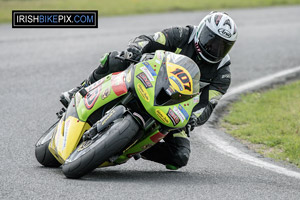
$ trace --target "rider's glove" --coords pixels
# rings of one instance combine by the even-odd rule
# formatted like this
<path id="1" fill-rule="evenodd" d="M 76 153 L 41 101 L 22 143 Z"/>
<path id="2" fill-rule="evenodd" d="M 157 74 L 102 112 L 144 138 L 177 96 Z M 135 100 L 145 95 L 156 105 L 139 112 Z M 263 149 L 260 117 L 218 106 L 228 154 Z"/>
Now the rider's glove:
<path id="1" fill-rule="evenodd" d="M 212 113 L 218 102 L 216 99 L 211 99 L 213 100 L 210 100 L 206 107 L 202 108 L 201 109 L 197 111 L 192 114 L 188 123 L 186 127 L 186 131 L 188 135 L 196 126 L 200 126 L 207 122 L 209 118 Z"/>
<path id="2" fill-rule="evenodd" d="M 189 137 L 189 133 L 194 130 L 194 128 L 198 125 L 197 123 L 198 121 L 196 120 L 198 120 L 196 115 L 194 114 L 192 114 L 188 123 L 186 127 L 186 132 Z"/>
<path id="3" fill-rule="evenodd" d="M 130 48 L 129 46 L 125 52 L 125 58 L 134 60 L 139 61 L 142 55 L 142 50 L 138 47 L 134 46 L 130 46 Z"/>

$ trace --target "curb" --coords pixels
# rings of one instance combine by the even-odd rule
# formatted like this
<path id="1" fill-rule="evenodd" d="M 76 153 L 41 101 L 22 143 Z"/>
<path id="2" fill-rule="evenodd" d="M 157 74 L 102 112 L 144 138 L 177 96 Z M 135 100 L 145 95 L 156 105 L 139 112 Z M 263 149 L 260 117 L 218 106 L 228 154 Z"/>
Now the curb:
<path id="1" fill-rule="evenodd" d="M 252 92 L 266 90 L 278 85 L 282 85 L 295 80 L 299 80 L 300 78 L 300 66 L 297 66 L 297 67 L 279 72 L 272 75 L 255 80 L 236 87 L 231 89 L 223 96 L 215 110 L 212 114 L 209 121 L 206 123 L 209 125 L 214 125 L 218 124 L 219 121 L 226 111 L 226 109 L 230 104 L 239 99 L 240 95 L 245 94 Z"/>
<path id="2" fill-rule="evenodd" d="M 207 142 L 211 148 L 227 156 L 234 158 L 238 160 L 276 173 L 295 178 L 300 179 L 300 174 L 298 169 L 291 170 L 286 168 L 285 166 L 283 167 L 271 160 L 271 162 L 265 160 L 260 157 L 254 156 L 234 146 L 231 140 L 236 140 L 228 134 L 216 128 L 219 121 L 226 111 L 228 105 L 237 100 L 241 94 L 262 90 L 273 87 L 276 85 L 283 84 L 293 80 L 296 80 L 300 78 L 300 66 L 291 69 L 282 71 L 266 77 L 259 79 L 253 81 L 231 89 L 224 95 L 222 99 L 219 103 L 212 115 L 210 119 L 206 124 L 201 127 L 197 128 L 201 134 L 197 134 L 200 140 L 203 140 Z"/>

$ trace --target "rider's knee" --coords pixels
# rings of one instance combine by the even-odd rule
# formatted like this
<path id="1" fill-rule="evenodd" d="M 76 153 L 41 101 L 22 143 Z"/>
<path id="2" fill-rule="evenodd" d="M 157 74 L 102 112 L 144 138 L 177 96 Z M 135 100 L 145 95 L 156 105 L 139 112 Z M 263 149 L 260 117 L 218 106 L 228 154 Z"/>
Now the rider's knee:
<path id="1" fill-rule="evenodd" d="M 188 148 L 182 147 L 182 149 L 181 147 L 175 155 L 174 157 L 174 161 L 173 159 L 175 165 L 179 168 L 187 165 L 189 158 L 190 154 L 190 150 Z"/>

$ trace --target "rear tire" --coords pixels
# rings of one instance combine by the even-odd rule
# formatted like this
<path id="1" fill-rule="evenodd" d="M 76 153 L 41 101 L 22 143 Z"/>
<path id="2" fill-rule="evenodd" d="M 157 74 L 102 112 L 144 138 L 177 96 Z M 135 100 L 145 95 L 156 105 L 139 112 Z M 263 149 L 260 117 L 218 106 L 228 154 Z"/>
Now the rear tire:
<path id="1" fill-rule="evenodd" d="M 110 127 L 103 133 L 90 140 L 85 141 L 79 145 L 75 151 L 71 154 L 62 167 L 63 172 L 67 178 L 79 178 L 95 169 L 96 168 L 113 156 L 114 156 L 121 152 L 127 147 L 137 133 L 139 129 L 139 125 L 132 116 L 128 114 L 123 118 L 115 120 L 112 126 Z"/>
<path id="2" fill-rule="evenodd" d="M 49 144 L 53 134 L 54 130 L 56 130 L 56 127 L 59 121 L 58 121 L 48 129 L 41 137 L 38 141 L 35 146 L 35 154 L 37 161 L 41 164 L 46 167 L 57 167 L 61 166 L 61 165 L 51 153 L 48 148 Z"/>

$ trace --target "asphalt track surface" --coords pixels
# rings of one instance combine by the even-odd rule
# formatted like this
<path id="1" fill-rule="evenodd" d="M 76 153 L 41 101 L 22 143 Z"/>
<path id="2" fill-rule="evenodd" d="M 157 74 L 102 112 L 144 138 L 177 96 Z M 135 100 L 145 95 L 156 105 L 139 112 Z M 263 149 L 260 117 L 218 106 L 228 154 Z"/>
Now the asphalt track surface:
<path id="1" fill-rule="evenodd" d="M 100 56 L 104 53 L 115 49 L 120 50 L 124 49 L 128 40 L 142 33 L 149 34 L 170 26 L 192 24 L 196 24 L 208 12 L 180 12 L 165 14 L 103 18 L 99 19 L 99 29 L 11 29 L 11 25 L 0 25 L 0 100 L 1 104 L 0 111 L 1 119 L 0 138 L 0 199 L 296 199 L 300 199 L 300 179 L 290 177 L 261 168 L 228 156 L 212 148 L 210 144 L 193 135 L 206 133 L 197 133 L 200 129 L 192 133 L 192 154 L 188 165 L 178 171 L 168 171 L 161 165 L 144 160 L 132 161 L 120 166 L 110 168 L 98 169 L 79 180 L 66 179 L 62 173 L 61 169 L 51 169 L 40 166 L 34 155 L 34 144 L 40 136 L 55 120 L 55 113 L 60 107 L 58 100 L 59 93 L 69 89 L 80 83 L 97 66 Z M 231 53 L 233 63 L 231 68 L 233 76 L 232 87 L 238 86 L 249 81 L 286 69 L 298 66 L 300 62 L 300 6 L 292 7 L 279 7 L 255 9 L 227 10 L 238 24 L 239 32 L 239 39 Z M 257 154 L 253 153 L 225 134 L 219 132 L 219 136 L 230 142 L 230 144 L 259 158 Z M 300 172 L 293 166 L 268 160 L 270 162 Z"/>

